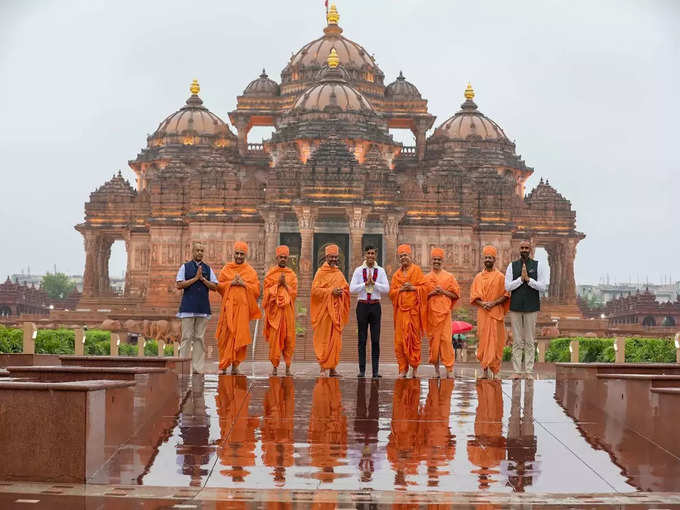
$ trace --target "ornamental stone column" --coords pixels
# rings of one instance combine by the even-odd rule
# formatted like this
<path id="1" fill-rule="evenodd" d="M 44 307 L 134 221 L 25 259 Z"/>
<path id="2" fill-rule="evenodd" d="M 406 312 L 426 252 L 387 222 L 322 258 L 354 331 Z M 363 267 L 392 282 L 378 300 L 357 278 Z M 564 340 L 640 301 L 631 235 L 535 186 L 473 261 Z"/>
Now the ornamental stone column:
<path id="1" fill-rule="evenodd" d="M 399 266 L 396 253 L 397 249 L 398 227 L 400 221 L 404 214 L 403 210 L 398 212 L 388 213 L 383 217 L 384 227 L 385 252 L 383 256 L 384 268 L 389 278 L 392 274 Z"/>
<path id="2" fill-rule="evenodd" d="M 243 116 L 239 116 L 234 120 L 234 124 L 237 130 L 237 145 L 240 156 L 246 156 L 248 149 L 247 138 L 250 127 L 250 122 L 249 118 Z"/>
<path id="3" fill-rule="evenodd" d="M 415 128 L 413 132 L 415 136 L 416 144 L 416 153 L 418 161 L 422 161 L 424 159 L 426 146 L 426 132 L 431 126 L 434 121 L 433 117 L 432 119 L 424 119 L 416 120 L 415 124 Z"/>
<path id="4" fill-rule="evenodd" d="M 279 238 L 279 225 L 280 215 L 278 211 L 266 206 L 257 209 L 264 221 L 264 270 L 266 272 L 270 264 L 275 258 L 275 253 Z"/>
<path id="5" fill-rule="evenodd" d="M 314 257 L 313 250 L 314 227 L 318 212 L 316 208 L 311 206 L 294 206 L 293 208 L 296 214 L 298 221 L 298 226 L 301 238 L 301 243 L 299 267 L 299 288 L 306 292 L 310 292 L 313 275 L 312 274 Z"/>
<path id="6" fill-rule="evenodd" d="M 109 275 L 109 263 L 111 251 L 111 247 L 113 243 L 111 239 L 100 237 L 100 241 L 96 253 L 96 295 L 101 296 L 111 294 L 110 280 Z"/>
<path id="7" fill-rule="evenodd" d="M 95 233 L 91 231 L 84 231 L 83 234 L 86 259 L 83 277 L 83 297 L 92 297 L 96 295 L 98 287 L 97 282 L 97 252 L 99 241 L 99 236 Z"/>
<path id="8" fill-rule="evenodd" d="M 371 207 L 359 206 L 350 206 L 347 210 L 349 221 L 350 247 L 351 253 L 348 261 L 351 264 L 350 271 L 361 264 L 363 260 L 363 252 L 362 241 L 365 230 L 366 222 L 368 214 L 371 210 Z"/>
<path id="9" fill-rule="evenodd" d="M 574 269 L 574 265 L 576 253 L 576 245 L 579 240 L 573 239 L 568 239 L 562 243 L 562 268 L 561 268 L 563 287 L 562 288 L 562 299 L 565 304 L 576 304 L 576 289 Z"/>

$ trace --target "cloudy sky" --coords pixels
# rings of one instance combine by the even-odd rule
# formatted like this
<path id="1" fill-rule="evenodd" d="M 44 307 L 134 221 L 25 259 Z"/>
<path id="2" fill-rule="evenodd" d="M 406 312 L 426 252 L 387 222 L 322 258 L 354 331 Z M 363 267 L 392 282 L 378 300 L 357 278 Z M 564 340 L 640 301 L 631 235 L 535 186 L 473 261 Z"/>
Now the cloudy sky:
<path id="1" fill-rule="evenodd" d="M 402 70 L 428 100 L 437 125 L 458 110 L 466 82 L 472 82 L 480 110 L 499 123 L 516 143 L 518 151 L 535 170 L 529 189 L 543 176 L 574 204 L 579 229 L 588 235 L 579 246 L 575 274 L 578 283 L 597 283 L 607 273 L 611 281 L 680 279 L 680 155 L 677 126 L 680 109 L 680 1 L 594 1 L 337 0 L 344 34 L 374 54 L 389 83 Z M 276 81 L 292 52 L 321 35 L 325 25 L 323 0 L 178 1 L 0 0 L 0 163 L 2 182 L 0 205 L 0 278 L 30 268 L 34 274 L 56 269 L 72 274 L 82 274 L 84 263 L 83 239 L 72 227 L 83 220 L 83 205 L 89 194 L 119 170 L 134 183 L 128 164 L 163 118 L 184 104 L 192 78 L 199 78 L 205 105 L 225 120 L 239 93 L 264 67 Z M 125 255 L 119 245 L 112 256 L 111 275 L 124 274 Z"/>

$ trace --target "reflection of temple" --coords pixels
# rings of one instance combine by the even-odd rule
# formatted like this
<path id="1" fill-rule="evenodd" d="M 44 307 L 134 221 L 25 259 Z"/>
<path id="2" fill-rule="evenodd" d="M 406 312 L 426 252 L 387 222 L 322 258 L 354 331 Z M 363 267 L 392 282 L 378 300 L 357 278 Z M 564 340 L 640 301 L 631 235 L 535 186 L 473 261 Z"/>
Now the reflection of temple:
<path id="1" fill-rule="evenodd" d="M 551 269 L 550 297 L 558 304 L 575 304 L 574 259 L 578 242 L 585 236 L 576 230 L 572 205 L 545 180 L 525 196 L 525 182 L 534 170 L 527 167 L 500 126 L 479 111 L 471 86 L 465 90 L 462 107 L 427 136 L 435 121 L 418 89 L 400 74 L 390 85 L 370 52 L 342 35 L 337 12 L 332 6 L 323 35 L 296 52 L 282 70 L 279 84 L 263 73 L 246 87 L 229 116 L 236 135 L 225 121 L 205 108 L 196 82 L 185 105 L 162 121 L 130 165 L 137 176 L 133 187 L 119 174 L 92 193 L 85 207 L 85 221 L 75 227 L 85 239 L 84 306 L 142 303 L 144 307 L 175 308 L 180 298 L 173 281 L 179 264 L 190 257 L 190 242 L 200 239 L 206 246 L 206 262 L 218 268 L 232 257 L 232 242 L 238 238 L 248 243 L 250 263 L 260 272 L 273 262 L 275 246 L 280 242 L 289 243 L 300 277 L 302 303 L 325 243 L 339 243 L 344 271 L 360 262 L 363 242 L 379 246 L 379 259 L 389 272 L 394 269 L 397 243 L 411 243 L 416 262 L 428 268 L 431 245 L 445 248 L 445 263 L 465 289 L 480 266 L 481 246 L 491 242 L 499 248 L 499 267 L 504 267 L 518 252 L 519 237 L 525 235 L 547 250 Z M 125 297 L 111 298 L 107 266 L 113 241 L 124 240 L 127 253 Z M 274 126 L 275 132 L 262 144 L 248 143 L 248 133 L 253 126 Z M 414 133 L 415 147 L 406 147 L 392 139 L 390 129 L 405 129 Z"/>

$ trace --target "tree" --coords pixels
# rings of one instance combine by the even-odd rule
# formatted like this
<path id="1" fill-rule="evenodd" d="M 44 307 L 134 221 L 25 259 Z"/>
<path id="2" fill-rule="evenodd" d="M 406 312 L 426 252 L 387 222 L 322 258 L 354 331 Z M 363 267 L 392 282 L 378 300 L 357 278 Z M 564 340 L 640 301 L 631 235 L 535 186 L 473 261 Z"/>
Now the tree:
<path id="1" fill-rule="evenodd" d="M 51 299 L 62 299 L 68 296 L 75 288 L 75 283 L 73 283 L 65 273 L 48 273 L 42 277 L 41 289 L 45 291 Z"/>

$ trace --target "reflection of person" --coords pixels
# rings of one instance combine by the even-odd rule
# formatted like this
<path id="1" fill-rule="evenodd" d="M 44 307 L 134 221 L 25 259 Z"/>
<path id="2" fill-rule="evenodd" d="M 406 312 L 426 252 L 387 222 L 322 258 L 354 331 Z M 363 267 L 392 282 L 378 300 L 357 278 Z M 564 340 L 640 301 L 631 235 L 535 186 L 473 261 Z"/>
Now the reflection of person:
<path id="1" fill-rule="evenodd" d="M 474 439 L 468 440 L 467 450 L 469 461 L 479 468 L 471 472 L 479 474 L 480 488 L 488 488 L 494 474 L 498 474 L 499 470 L 495 469 L 505 457 L 506 442 L 502 434 L 503 405 L 501 384 L 500 380 L 478 380 L 476 386 L 478 402 L 476 412 L 474 430 Z"/>
<path id="2" fill-rule="evenodd" d="M 432 271 L 425 276 L 427 283 L 427 330 L 430 341 L 430 353 L 429 362 L 435 366 L 436 377 L 440 377 L 439 368 L 440 360 L 446 369 L 446 377 L 452 377 L 455 355 L 450 338 L 452 326 L 451 313 L 460 295 L 460 287 L 452 274 L 442 269 L 444 251 L 440 248 L 433 248 L 431 252 L 432 264 Z"/>
<path id="3" fill-rule="evenodd" d="M 264 279 L 262 308 L 265 312 L 264 335 L 266 340 L 269 344 L 269 358 L 273 366 L 272 375 L 276 375 L 282 354 L 286 368 L 286 376 L 292 375 L 290 370 L 295 344 L 295 301 L 297 294 L 297 277 L 293 270 L 287 267 L 289 248 L 283 245 L 276 248 L 277 265 L 271 268 Z"/>
<path id="4" fill-rule="evenodd" d="M 537 440 L 534 434 L 533 407 L 534 381 L 528 379 L 525 383 L 522 411 L 520 415 L 521 385 L 521 380 L 513 380 L 512 385 L 512 399 L 508 429 L 507 448 L 507 457 L 514 465 L 510 467 L 509 480 L 516 492 L 524 492 L 524 487 L 532 485 L 533 480 L 535 456 L 537 451 Z"/>
<path id="5" fill-rule="evenodd" d="M 548 285 L 548 276 L 544 265 L 530 258 L 531 246 L 530 241 L 524 240 L 520 242 L 520 259 L 514 261 L 508 265 L 505 276 L 505 289 L 511 293 L 510 304 L 510 317 L 512 326 L 513 342 L 512 346 L 513 378 L 518 378 L 525 374 L 527 378 L 533 378 L 533 373 L 535 353 L 535 330 L 536 320 L 540 306 L 540 292 L 546 292 Z"/>
<path id="6" fill-rule="evenodd" d="M 251 342 L 250 329 L 250 321 L 261 316 L 257 301 L 260 294 L 260 285 L 256 271 L 245 261 L 248 248 L 246 243 L 237 241 L 234 245 L 234 261 L 225 265 L 221 271 L 219 277 L 218 291 L 222 294 L 222 306 L 216 334 L 219 352 L 219 369 L 225 374 L 227 367 L 232 366 L 232 374 L 239 374 L 238 365 L 245 359 L 247 347 Z"/>
<path id="7" fill-rule="evenodd" d="M 255 433 L 260 420 L 254 416 L 250 416 L 248 411 L 251 395 L 248 390 L 247 377 L 240 375 L 223 375 L 218 378 L 218 389 L 216 397 L 216 403 L 221 435 L 218 453 L 221 464 L 230 468 L 221 471 L 222 475 L 230 476 L 234 482 L 243 482 L 249 473 L 244 467 L 255 465 Z"/>
<path id="8" fill-rule="evenodd" d="M 438 380 L 429 378 L 427 398 L 423 413 L 423 419 L 426 427 L 423 432 L 425 439 L 425 460 L 428 466 L 428 486 L 438 486 L 439 467 L 448 466 L 455 456 L 455 439 L 449 427 L 451 400 L 454 387 L 454 379 L 448 379 Z"/>
<path id="9" fill-rule="evenodd" d="M 183 458 L 181 472 L 191 477 L 189 485 L 193 487 L 201 487 L 203 483 L 203 477 L 208 477 L 211 456 L 205 445 L 210 444 L 210 417 L 206 409 L 204 389 L 204 380 L 202 376 L 196 375 L 192 377 L 192 389 L 185 401 L 181 412 L 178 417 L 181 441 L 177 445 L 177 458 Z"/>
<path id="10" fill-rule="evenodd" d="M 334 471 L 334 467 L 345 464 L 345 459 L 347 452 L 347 419 L 342 404 L 342 396 L 338 379 L 321 377 L 316 380 L 313 392 L 308 437 L 311 465 L 322 470 L 314 476 L 324 483 L 329 483 L 339 476 Z"/>
<path id="11" fill-rule="evenodd" d="M 370 384 L 370 396 L 367 406 L 366 399 L 366 384 L 365 379 L 360 379 L 357 386 L 355 419 L 354 424 L 354 429 L 357 437 L 357 441 L 363 442 L 362 455 L 359 465 L 361 473 L 360 477 L 362 482 L 367 482 L 371 480 L 374 469 L 374 462 L 371 453 L 377 442 L 379 426 L 379 405 L 378 398 L 379 382 L 377 379 L 373 379 Z"/>
<path id="12" fill-rule="evenodd" d="M 264 413 L 261 426 L 262 440 L 262 459 L 265 465 L 273 468 L 274 480 L 281 487 L 285 481 L 285 469 L 294 464 L 295 393 L 294 382 L 292 378 L 269 377 L 269 387 L 264 398 Z"/>
<path id="13" fill-rule="evenodd" d="M 478 341 L 477 356 L 483 370 L 483 379 L 496 377 L 500 369 L 506 338 L 504 319 L 509 304 L 508 299 L 509 293 L 505 291 L 505 280 L 503 274 L 494 268 L 497 252 L 493 246 L 485 246 L 483 250 L 484 264 L 484 270 L 480 272 L 474 277 L 471 288 L 470 303 L 478 307 L 477 316 L 477 331 Z"/>
<path id="14" fill-rule="evenodd" d="M 344 276 L 337 266 L 339 249 L 336 245 L 330 245 L 326 247 L 326 261 L 318 270 L 312 283 L 310 304 L 311 320 L 314 333 L 313 338 L 314 351 L 321 370 L 321 375 L 325 377 L 327 369 L 330 369 L 330 376 L 337 376 L 336 369 L 342 347 L 342 331 L 348 322 L 350 301 L 348 284 Z"/>
<path id="15" fill-rule="evenodd" d="M 417 474 L 425 441 L 425 433 L 422 427 L 422 422 L 420 414 L 420 380 L 412 379 L 396 379 L 394 387 L 391 426 L 391 430 L 386 448 L 387 457 L 395 473 L 395 485 L 405 488 L 407 484 L 406 476 Z"/>
<path id="16" fill-rule="evenodd" d="M 399 377 L 406 377 L 410 366 L 412 370 L 412 376 L 416 377 L 418 367 L 421 360 L 421 339 L 427 323 L 427 303 L 426 281 L 420 267 L 411 261 L 411 246 L 402 243 L 397 250 L 401 268 L 393 273 L 389 295 L 393 305 L 394 321 L 394 334 L 395 352 L 398 363 Z"/>
<path id="17" fill-rule="evenodd" d="M 371 350 L 372 372 L 373 377 L 379 378 L 380 335 L 381 321 L 381 296 L 389 292 L 389 284 L 385 270 L 376 263 L 376 247 L 368 245 L 364 249 L 365 259 L 361 266 L 355 269 L 349 287 L 351 294 L 358 294 L 356 313 L 358 328 L 359 377 L 365 377 L 366 359 L 366 346 L 369 324 L 371 332 Z"/>
<path id="18" fill-rule="evenodd" d="M 209 295 L 209 290 L 217 290 L 217 279 L 213 271 L 203 260 L 204 246 L 199 242 L 193 244 L 192 253 L 192 259 L 181 266 L 178 271 L 176 279 L 177 289 L 183 290 L 182 299 L 177 317 L 181 319 L 182 329 L 182 337 L 180 347 L 180 357 L 192 356 L 192 367 L 194 373 L 202 373 L 204 369 L 205 355 L 204 337 L 208 320 L 211 314 Z"/>

